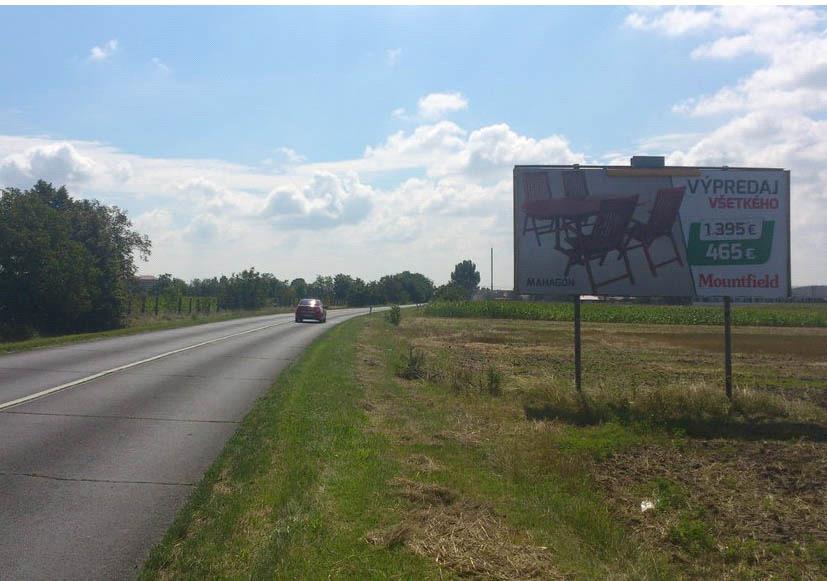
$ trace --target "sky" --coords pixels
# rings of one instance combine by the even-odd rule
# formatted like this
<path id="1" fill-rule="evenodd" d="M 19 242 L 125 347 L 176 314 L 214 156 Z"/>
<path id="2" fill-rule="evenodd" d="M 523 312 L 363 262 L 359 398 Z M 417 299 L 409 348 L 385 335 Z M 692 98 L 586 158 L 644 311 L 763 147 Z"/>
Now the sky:
<path id="1" fill-rule="evenodd" d="M 152 256 L 138 267 L 142 274 L 170 273 L 183 279 L 228 274 L 251 266 L 285 279 L 343 272 L 369 280 L 404 270 L 418 271 L 443 284 L 456 263 L 469 257 L 478 264 L 485 285 L 490 280 L 489 249 L 494 248 L 494 287 L 510 289 L 513 279 L 512 167 L 516 164 L 627 163 L 634 154 L 664 155 L 674 165 L 737 165 L 791 169 L 793 285 L 827 283 L 827 9 L 808 7 L 475 7 L 146 7 L 0 7 L 0 28 L 5 48 L 0 53 L 0 187 L 28 187 L 39 178 L 67 186 L 72 196 L 97 199 L 126 209 L 136 228 L 153 240 Z"/>

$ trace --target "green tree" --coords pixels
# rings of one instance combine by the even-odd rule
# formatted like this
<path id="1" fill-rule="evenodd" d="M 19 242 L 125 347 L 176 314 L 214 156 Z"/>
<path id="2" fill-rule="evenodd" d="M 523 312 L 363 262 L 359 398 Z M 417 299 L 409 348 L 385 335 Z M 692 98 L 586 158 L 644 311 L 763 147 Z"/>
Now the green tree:
<path id="1" fill-rule="evenodd" d="M 290 286 L 293 290 L 296 296 L 297 300 L 307 297 L 308 290 L 306 281 L 302 278 L 297 278 L 291 281 Z"/>
<path id="2" fill-rule="evenodd" d="M 334 276 L 333 281 L 333 293 L 335 304 L 349 304 L 351 299 L 351 294 L 354 289 L 354 279 L 348 275 L 340 273 Z"/>
<path id="3" fill-rule="evenodd" d="M 475 263 L 470 260 L 465 260 L 456 265 L 451 275 L 451 283 L 455 284 L 467 290 L 469 295 L 478 289 L 480 279 L 480 275 L 476 267 Z"/>
<path id="4" fill-rule="evenodd" d="M 443 285 L 437 288 L 434 294 L 434 298 L 437 300 L 452 301 L 461 301 L 468 300 L 471 296 L 471 291 L 455 283 L 452 282 L 445 285 Z"/>
<path id="5" fill-rule="evenodd" d="M 123 324 L 128 307 L 129 286 L 136 272 L 135 254 L 144 259 L 149 255 L 151 245 L 148 238 L 134 231 L 125 213 L 116 207 L 105 206 L 95 201 L 71 199 L 65 187 L 56 188 L 41 180 L 29 190 L 7 189 L 0 191 L 0 335 L 22 337 L 34 332 L 47 333 L 97 330 L 116 327 Z"/>

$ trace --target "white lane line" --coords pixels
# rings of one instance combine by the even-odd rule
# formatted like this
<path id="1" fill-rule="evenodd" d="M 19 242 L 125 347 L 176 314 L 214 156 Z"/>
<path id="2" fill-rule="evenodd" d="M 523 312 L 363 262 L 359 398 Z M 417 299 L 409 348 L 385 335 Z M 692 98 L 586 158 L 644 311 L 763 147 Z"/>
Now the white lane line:
<path id="1" fill-rule="evenodd" d="M 0 411 L 64 390 L 114 373 L 176 354 L 221 341 L 235 337 L 281 325 L 288 324 L 293 321 L 282 321 L 275 323 L 220 337 L 160 354 L 152 357 L 106 370 L 32 394 L 0 404 Z"/>

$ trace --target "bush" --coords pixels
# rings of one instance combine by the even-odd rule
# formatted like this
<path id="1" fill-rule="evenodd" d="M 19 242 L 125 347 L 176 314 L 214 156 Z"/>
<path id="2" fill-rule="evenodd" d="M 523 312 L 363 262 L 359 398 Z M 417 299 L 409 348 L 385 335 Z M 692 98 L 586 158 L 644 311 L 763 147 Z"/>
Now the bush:
<path id="1" fill-rule="evenodd" d="M 434 294 L 434 299 L 438 301 L 447 301 L 451 302 L 466 301 L 470 299 L 472 293 L 466 288 L 454 283 L 448 283 L 437 288 Z"/>
<path id="2" fill-rule="evenodd" d="M 399 325 L 401 321 L 401 308 L 397 305 L 393 305 L 387 313 L 386 316 L 386 320 L 390 323 L 395 326 Z"/>

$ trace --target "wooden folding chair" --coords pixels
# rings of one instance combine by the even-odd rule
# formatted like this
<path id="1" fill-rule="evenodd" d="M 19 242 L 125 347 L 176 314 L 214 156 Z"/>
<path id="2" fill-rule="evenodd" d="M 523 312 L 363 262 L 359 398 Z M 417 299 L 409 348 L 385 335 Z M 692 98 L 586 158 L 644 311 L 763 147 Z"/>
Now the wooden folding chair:
<path id="1" fill-rule="evenodd" d="M 527 202 L 551 198 L 551 191 L 548 184 L 547 172 L 531 172 L 525 174 L 523 183 L 524 191 L 524 203 Z M 523 236 L 528 232 L 534 232 L 537 240 L 538 246 L 541 246 L 540 234 L 555 232 L 556 220 L 543 219 L 532 215 L 526 211 L 524 220 L 523 231 Z M 527 224 L 531 221 L 531 227 Z"/>
<path id="2" fill-rule="evenodd" d="M 565 197 L 574 198 L 583 198 L 589 195 L 586 179 L 586 174 L 585 170 L 576 169 L 574 170 L 564 170 L 562 173 L 563 191 Z"/>
<path id="3" fill-rule="evenodd" d="M 564 274 L 566 277 L 573 265 L 585 265 L 592 292 L 596 294 L 599 287 L 628 278 L 633 286 L 635 282 L 626 250 L 627 232 L 638 199 L 638 195 L 627 197 L 606 199 L 602 200 L 594 223 L 588 233 L 584 232 L 585 225 L 570 223 L 564 230 L 569 247 L 561 250 L 569 257 Z M 624 259 L 625 274 L 598 283 L 595 279 L 591 264 L 592 260 L 600 260 L 599 265 L 603 265 L 608 254 L 613 251 L 618 252 L 618 259 Z"/>
<path id="4" fill-rule="evenodd" d="M 657 191 L 654 204 L 648 219 L 645 223 L 634 219 L 627 234 L 626 251 L 642 247 L 651 272 L 653 276 L 657 276 L 657 268 L 676 262 L 682 266 L 683 264 L 678 247 L 673 235 L 673 228 L 679 213 L 685 191 L 685 187 L 661 189 Z M 664 237 L 669 238 L 674 252 L 674 258 L 655 264 L 652 258 L 650 249 L 655 240 Z M 639 242 L 634 245 L 628 245 L 632 241 Z"/>

